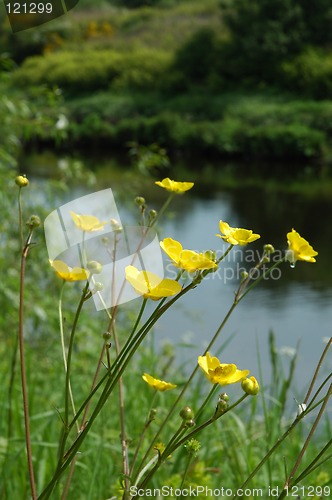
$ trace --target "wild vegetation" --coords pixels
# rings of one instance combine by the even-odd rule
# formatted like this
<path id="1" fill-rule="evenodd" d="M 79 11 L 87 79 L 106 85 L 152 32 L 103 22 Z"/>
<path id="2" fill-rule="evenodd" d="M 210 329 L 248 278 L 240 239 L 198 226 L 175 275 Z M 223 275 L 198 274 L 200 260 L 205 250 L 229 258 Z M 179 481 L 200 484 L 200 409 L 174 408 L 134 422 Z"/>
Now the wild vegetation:
<path id="1" fill-rule="evenodd" d="M 330 19 L 332 10 L 328 2 L 320 0 L 313 11 L 310 1 L 299 3 L 294 0 L 253 1 L 231 0 L 201 2 L 197 0 L 120 1 L 96 3 L 83 1 L 66 16 L 38 28 L 13 35 L 3 16 L 0 43 L 2 54 L 2 90 L 19 101 L 45 91 L 61 93 L 61 111 L 68 120 L 63 147 L 96 146 L 100 148 L 125 148 L 127 142 L 134 141 L 147 145 L 155 143 L 167 148 L 171 155 L 217 157 L 261 161 L 282 160 L 299 164 L 310 161 L 318 176 L 320 161 L 329 162 L 331 157 L 332 88 L 331 83 L 332 64 Z M 31 127 L 28 142 L 54 144 L 54 136 Z M 43 103 L 39 109 L 47 114 L 48 110 Z"/>
<path id="2" fill-rule="evenodd" d="M 243 298 L 260 283 L 251 279 L 251 271 L 242 277 L 231 308 L 208 343 L 213 359 L 205 351 L 198 359 L 184 358 L 181 344 L 156 347 L 153 326 L 160 316 L 194 287 L 200 291 L 200 283 L 211 271 L 224 272 L 224 256 L 235 246 L 259 243 L 259 235 L 249 230 L 233 228 L 220 221 L 220 239 L 216 238 L 216 250 L 198 254 L 192 251 L 179 252 L 178 243 L 164 237 L 163 248 L 173 261 L 179 280 L 167 279 L 154 287 L 139 278 L 131 265 L 126 277 L 138 294 L 129 309 L 119 304 L 93 314 L 91 306 L 92 297 L 87 288 L 87 269 L 94 270 L 94 294 L 103 290 L 96 282 L 101 264 L 95 261 L 75 270 L 57 260 L 49 262 L 39 225 L 60 193 L 73 187 L 82 179 L 87 180 L 85 173 L 67 167 L 61 180 L 44 183 L 42 198 L 39 186 L 0 167 L 1 182 L 3 187 L 2 248 L 7 258 L 1 260 L 4 271 L 0 296 L 2 342 L 0 347 L 1 373 L 0 434 L 0 489 L 2 498 L 100 499 L 104 498 L 125 499 L 140 497 L 156 497 L 152 490 L 163 488 L 164 499 L 194 490 L 197 498 L 212 500 L 221 495 L 221 487 L 235 498 L 241 498 L 243 489 L 254 498 L 268 496 L 272 488 L 276 498 L 284 498 L 288 488 L 293 494 L 309 494 L 314 498 L 330 498 L 332 478 L 330 468 L 331 425 L 325 414 L 331 390 L 328 383 L 331 376 L 326 357 L 331 338 L 327 344 L 310 386 L 298 393 L 299 403 L 294 404 L 292 382 L 296 368 L 297 352 L 293 353 L 286 367 L 277 351 L 274 335 L 270 333 L 270 377 L 264 371 L 249 378 L 250 359 L 242 371 L 232 364 L 222 364 L 225 341 L 217 353 L 212 345 Z M 288 235 L 289 249 L 275 260 L 273 245 L 265 245 L 262 257 L 252 269 L 267 275 L 276 266 L 293 264 L 297 259 L 313 273 L 317 252 L 293 230 Z M 150 229 L 163 212 L 147 211 L 145 199 L 138 196 L 133 203 L 139 224 L 148 223 Z M 89 231 L 99 232 L 110 221 L 96 221 L 96 217 L 73 215 L 84 240 Z M 171 198 L 192 185 L 158 181 L 158 189 L 172 189 Z M 328 375 L 324 380 L 316 377 L 321 369 Z M 27 392 L 22 406 L 22 386 Z M 226 253 L 218 247 L 226 241 Z M 145 372 L 159 378 L 150 380 Z M 114 226 L 120 236 L 122 227 Z"/>

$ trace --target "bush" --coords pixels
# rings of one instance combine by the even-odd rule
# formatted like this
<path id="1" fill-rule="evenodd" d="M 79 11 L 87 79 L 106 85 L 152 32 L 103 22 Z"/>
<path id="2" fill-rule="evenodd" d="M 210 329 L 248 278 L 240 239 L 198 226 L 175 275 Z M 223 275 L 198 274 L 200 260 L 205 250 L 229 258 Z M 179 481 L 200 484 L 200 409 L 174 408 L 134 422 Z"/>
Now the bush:
<path id="1" fill-rule="evenodd" d="M 315 49 L 311 47 L 290 62 L 284 63 L 283 68 L 285 85 L 293 91 L 298 91 L 311 97 L 319 99 L 330 99 L 332 96 L 332 54 L 324 51 Z"/>
<path id="2" fill-rule="evenodd" d="M 142 49 L 129 53 L 121 53 L 109 50 L 88 50 L 80 52 L 63 51 L 49 54 L 43 57 L 37 56 L 28 58 L 14 74 L 14 85 L 25 86 L 45 83 L 51 86 L 59 86 L 69 92 L 82 92 L 92 91 L 109 87 L 117 89 L 121 88 L 150 89 L 158 85 L 169 64 L 169 56 L 163 52 L 146 49 Z"/>

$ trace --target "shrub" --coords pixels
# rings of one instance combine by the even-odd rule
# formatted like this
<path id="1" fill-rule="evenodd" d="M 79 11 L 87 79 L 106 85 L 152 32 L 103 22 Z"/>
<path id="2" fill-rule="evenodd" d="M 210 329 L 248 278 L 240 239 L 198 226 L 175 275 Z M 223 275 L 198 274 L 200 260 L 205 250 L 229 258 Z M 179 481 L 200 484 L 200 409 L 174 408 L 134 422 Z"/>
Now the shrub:
<path id="1" fill-rule="evenodd" d="M 285 84 L 294 91 L 299 91 L 311 97 L 319 99 L 326 98 L 328 99 L 332 97 L 332 53 L 330 53 L 310 47 L 290 62 L 285 62 L 283 65 L 284 78 Z"/>
<path id="2" fill-rule="evenodd" d="M 28 58 L 14 74 L 14 83 L 20 86 L 32 85 L 41 83 L 45 83 L 51 86 L 57 85 L 70 92 L 86 92 L 110 87 L 119 88 L 152 88 L 157 85 L 163 74 L 167 69 L 169 61 L 168 55 L 163 52 L 146 49 L 137 50 L 131 53 L 121 53 L 109 50 L 90 50 L 78 52 L 63 51 L 49 54 L 43 57 L 39 56 Z"/>

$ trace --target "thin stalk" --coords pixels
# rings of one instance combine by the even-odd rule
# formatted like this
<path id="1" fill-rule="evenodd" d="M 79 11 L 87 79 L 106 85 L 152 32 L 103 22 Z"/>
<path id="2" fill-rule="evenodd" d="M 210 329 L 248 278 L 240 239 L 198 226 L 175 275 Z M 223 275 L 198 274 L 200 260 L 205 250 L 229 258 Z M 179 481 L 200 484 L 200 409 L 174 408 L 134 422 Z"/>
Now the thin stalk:
<path id="1" fill-rule="evenodd" d="M 19 343 L 20 361 L 21 381 L 23 400 L 24 421 L 26 446 L 29 476 L 30 485 L 32 497 L 33 500 L 37 498 L 34 473 L 31 444 L 31 437 L 29 415 L 29 410 L 28 395 L 26 373 L 24 339 L 24 295 L 25 271 L 26 261 L 31 242 L 32 233 L 32 229 L 30 229 L 28 237 L 25 246 L 23 247 L 21 260 L 20 283 L 19 306 Z"/>
<path id="2" fill-rule="evenodd" d="M 157 432 L 145 454 L 142 460 L 139 468 L 137 473 L 138 475 L 146 459 L 150 453 L 157 440 L 177 406 L 179 402 L 182 398 L 187 389 L 191 383 L 199 368 L 197 364 L 183 387 L 180 393 L 173 404 L 164 420 L 160 426 Z M 212 338 L 204 353 L 205 356 L 207 352 L 211 348 L 223 328 L 237 305 L 237 302 L 234 301 L 225 317 Z"/>
<path id="3" fill-rule="evenodd" d="M 60 337 L 63 360 L 65 372 L 67 375 L 67 359 L 64 338 L 63 318 L 62 311 L 62 301 L 64 288 L 65 284 L 65 280 L 64 279 L 60 292 L 58 308 L 59 320 Z M 73 416 L 77 415 L 76 414 L 75 404 L 70 381 L 69 382 L 69 393 L 73 412 Z M 77 432 L 79 432 L 79 427 L 77 422 L 76 424 L 77 428 Z"/>
<path id="4" fill-rule="evenodd" d="M 309 398 L 317 378 L 318 374 L 319 371 L 321 367 L 325 356 L 326 356 L 327 352 L 331 345 L 332 341 L 332 337 L 331 336 L 327 344 L 324 349 L 317 366 L 312 380 L 307 393 L 305 397 L 304 402 L 306 404 Z"/>
<path id="5" fill-rule="evenodd" d="M 176 442 L 173 435 L 171 442 L 167 446 L 164 451 L 159 458 L 158 462 L 144 479 L 138 486 L 138 489 L 143 489 L 149 481 L 154 474 L 159 468 L 168 455 L 172 453 L 187 441 L 195 436 L 205 428 L 240 404 L 240 403 L 249 396 L 245 393 L 237 402 L 227 408 L 222 412 L 218 415 L 214 415 L 205 422 L 200 425 L 194 429 L 188 434 Z M 182 428 L 184 427 L 182 425 L 179 430 Z"/>
<path id="6" fill-rule="evenodd" d="M 153 227 L 161 217 L 164 213 L 170 204 L 173 199 L 176 193 L 172 192 L 167 199 L 164 204 L 158 212 L 156 217 L 154 218 L 149 227 Z"/>
<path id="7" fill-rule="evenodd" d="M 325 454 L 328 449 L 332 444 L 332 440 L 331 438 L 328 442 L 315 458 L 301 474 L 295 479 L 293 485 L 297 484 L 301 481 L 308 475 L 313 472 L 316 468 L 320 467 L 321 465 L 332 457 L 332 455 L 330 455 L 320 462 L 317 461 Z"/>
<path id="8" fill-rule="evenodd" d="M 125 353 L 121 352 L 120 359 L 115 361 L 107 374 L 103 378 L 102 383 L 107 378 L 109 379 L 104 388 L 90 418 L 86 423 L 74 442 L 64 456 L 62 464 L 59 465 L 52 478 L 38 498 L 40 499 L 49 498 L 55 484 L 71 462 L 80 447 L 96 418 L 112 392 L 120 377 L 143 340 L 152 327 L 163 313 L 181 296 L 196 285 L 192 283 L 185 288 L 175 297 L 162 307 L 157 309 L 159 314 L 153 313 L 154 319 L 150 318 L 137 334 L 133 341 L 133 345 L 131 349 L 128 348 Z M 72 422 L 68 425 L 67 435 L 84 407 L 84 404 L 78 411 Z M 85 403 L 91 401 L 91 393 Z M 102 385 L 101 380 L 97 385 L 98 389 Z M 96 388 L 92 391 L 96 392 Z M 67 436 L 65 436 L 64 443 Z"/>
<path id="9" fill-rule="evenodd" d="M 190 465 L 192 461 L 192 454 L 189 454 L 188 458 L 187 463 L 183 472 L 182 477 L 181 483 L 179 487 L 180 491 L 182 491 L 189 469 Z M 183 494 L 182 496 L 181 494 L 181 498 L 184 498 Z"/>
<path id="10" fill-rule="evenodd" d="M 212 388 L 204 401 L 198 411 L 195 416 L 195 421 L 198 422 L 200 417 L 208 403 L 214 394 L 219 385 L 220 384 L 214 384 Z"/>
<path id="11" fill-rule="evenodd" d="M 135 450 L 133 458 L 131 462 L 131 466 L 129 472 L 129 476 L 131 476 L 135 466 L 139 451 L 140 451 L 142 444 L 148 428 L 153 421 L 155 417 L 151 415 L 151 413 L 154 401 L 155 400 L 157 395 L 157 391 L 154 391 L 153 397 L 151 402 L 150 405 L 150 409 L 148 418 L 146 421 L 142 432 Z"/>
<path id="12" fill-rule="evenodd" d="M 22 187 L 19 187 L 18 194 L 18 202 L 19 218 L 19 222 L 20 236 L 21 248 L 23 252 L 24 245 L 23 226 L 23 219 L 22 208 L 21 193 Z"/>
<path id="13" fill-rule="evenodd" d="M 296 461 L 295 464 L 286 481 L 283 488 L 283 492 L 281 494 L 277 499 L 282 499 L 287 495 L 289 487 L 294 476 L 301 462 L 305 452 L 309 444 L 316 429 L 324 411 L 328 402 L 328 400 L 332 393 L 332 384 L 331 384 L 318 414 L 311 428 L 306 440 Z"/>
<path id="14" fill-rule="evenodd" d="M 72 355 L 73 346 L 74 342 L 74 338 L 77 326 L 79 317 L 84 303 L 86 295 L 89 285 L 89 283 L 87 282 L 82 292 L 81 298 L 78 305 L 75 315 L 73 324 L 70 335 L 68 347 L 67 358 L 66 362 L 67 366 L 65 382 L 65 401 L 64 420 L 64 424 L 62 436 L 60 442 L 58 455 L 59 459 L 57 471 L 61 465 L 62 460 L 65 446 L 68 435 L 70 430 L 69 423 L 69 399 L 70 375 Z"/>

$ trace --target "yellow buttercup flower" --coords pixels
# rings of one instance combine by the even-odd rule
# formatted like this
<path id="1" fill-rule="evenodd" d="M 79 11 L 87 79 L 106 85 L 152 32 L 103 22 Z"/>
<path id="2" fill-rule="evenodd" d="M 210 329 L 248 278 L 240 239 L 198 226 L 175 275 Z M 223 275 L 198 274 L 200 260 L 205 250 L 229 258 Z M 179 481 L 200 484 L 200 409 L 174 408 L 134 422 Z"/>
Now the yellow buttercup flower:
<path id="1" fill-rule="evenodd" d="M 215 235 L 223 239 L 227 242 L 233 245 L 238 245 L 243 246 L 248 244 L 260 238 L 260 235 L 255 233 L 251 230 L 240 228 L 234 228 L 230 227 L 228 223 L 220 220 L 219 225 L 219 229 L 222 234 Z"/>
<path id="2" fill-rule="evenodd" d="M 222 364 L 217 357 L 211 357 L 208 351 L 205 356 L 198 356 L 198 363 L 201 368 L 208 379 L 214 384 L 227 385 L 235 383 L 240 382 L 245 379 L 250 372 L 247 370 L 239 370 L 235 364 Z"/>
<path id="3" fill-rule="evenodd" d="M 107 222 L 105 221 L 101 222 L 96 216 L 90 215 L 81 215 L 77 214 L 74 212 L 70 211 L 70 214 L 76 226 L 83 231 L 90 232 L 98 231 L 104 229 L 104 227 Z"/>
<path id="4" fill-rule="evenodd" d="M 145 382 L 151 387 L 154 389 L 162 392 L 173 389 L 177 387 L 175 384 L 170 383 L 157 379 L 146 373 L 142 376 L 142 377 Z"/>
<path id="5" fill-rule="evenodd" d="M 161 181 L 156 181 L 155 184 L 167 190 L 168 191 L 173 192 L 177 194 L 181 194 L 189 190 L 194 186 L 194 182 L 180 182 L 174 181 L 168 178 L 166 178 Z"/>
<path id="6" fill-rule="evenodd" d="M 286 253 L 286 259 L 294 266 L 296 261 L 300 260 L 308 262 L 316 262 L 315 256 L 319 255 L 308 242 L 308 241 L 301 237 L 299 233 L 292 228 L 292 232 L 287 233 L 288 247 L 289 247 Z"/>
<path id="7" fill-rule="evenodd" d="M 217 264 L 209 258 L 203 253 L 198 253 L 191 250 L 183 250 L 182 245 L 177 241 L 170 238 L 166 238 L 160 242 L 160 246 L 171 259 L 174 262 L 175 266 L 180 268 L 189 272 L 194 272 L 198 270 L 211 269 L 217 268 Z"/>
<path id="8" fill-rule="evenodd" d="M 182 287 L 177 281 L 166 278 L 162 279 L 155 274 L 147 271 L 140 271 L 132 265 L 126 267 L 125 271 L 127 280 L 134 288 L 137 292 L 145 298 L 149 298 L 153 300 L 160 300 L 161 298 L 175 295 L 181 291 Z"/>
<path id="9" fill-rule="evenodd" d="M 251 395 L 257 395 L 260 389 L 260 387 L 255 377 L 253 376 L 250 377 L 245 379 L 244 379 L 241 384 L 242 388 L 246 394 Z"/>
<path id="10" fill-rule="evenodd" d="M 66 281 L 70 282 L 87 280 L 89 276 L 89 271 L 82 268 L 76 267 L 72 268 L 62 261 L 58 260 L 50 261 L 50 263 L 57 275 L 57 276 Z"/>

